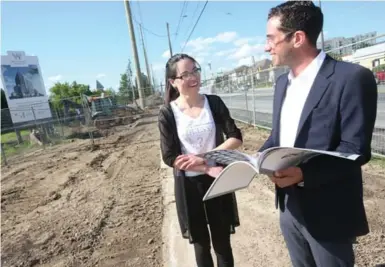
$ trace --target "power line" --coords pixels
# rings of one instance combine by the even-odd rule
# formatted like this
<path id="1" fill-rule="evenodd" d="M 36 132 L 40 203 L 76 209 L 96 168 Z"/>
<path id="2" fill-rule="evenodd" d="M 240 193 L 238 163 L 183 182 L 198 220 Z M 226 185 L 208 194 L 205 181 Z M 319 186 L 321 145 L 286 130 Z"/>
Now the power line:
<path id="1" fill-rule="evenodd" d="M 139 29 L 141 33 L 142 33 L 142 29 L 144 28 L 144 22 L 142 14 L 140 5 L 140 1 L 137 1 L 137 6 L 138 6 L 140 22 L 142 22 L 138 25 L 139 27 Z M 146 35 L 144 34 L 142 34 L 143 36 L 142 41 L 142 45 L 146 47 L 147 47 L 147 42 Z"/>
<path id="2" fill-rule="evenodd" d="M 161 35 L 154 32 L 146 28 L 142 25 L 142 29 L 151 34 L 158 37 L 163 38 L 167 38 L 167 34 L 165 35 Z M 138 25 L 142 24 L 141 23 L 137 21 L 134 15 L 132 15 L 134 22 Z M 176 33 L 172 34 L 170 35 L 176 35 L 174 34 Z"/>
<path id="3" fill-rule="evenodd" d="M 193 25 L 195 16 L 199 8 L 200 3 L 198 0 L 196 8 L 194 10 L 193 14 L 191 18 L 191 23 L 190 23 L 188 28 L 187 29 L 185 37 L 187 37 L 188 32 L 190 31 Z"/>
<path id="4" fill-rule="evenodd" d="M 204 7 L 203 7 L 199 16 L 191 32 L 190 33 L 190 34 L 185 43 L 183 48 L 182 49 L 182 53 L 187 44 L 189 40 L 197 25 L 207 5 L 208 1 L 208 0 L 205 3 Z"/>
<path id="5" fill-rule="evenodd" d="M 144 22 L 143 24 L 143 19 L 140 6 L 140 1 L 137 1 L 137 3 L 139 14 L 140 20 L 143 27 Z"/>
<path id="6" fill-rule="evenodd" d="M 175 39 L 173 40 L 175 40 L 177 36 L 179 31 L 180 25 L 184 18 L 183 15 L 184 12 L 187 7 L 188 2 L 186 1 L 184 1 L 183 4 L 181 11 L 181 12 L 178 23 L 176 32 L 175 37 Z"/>

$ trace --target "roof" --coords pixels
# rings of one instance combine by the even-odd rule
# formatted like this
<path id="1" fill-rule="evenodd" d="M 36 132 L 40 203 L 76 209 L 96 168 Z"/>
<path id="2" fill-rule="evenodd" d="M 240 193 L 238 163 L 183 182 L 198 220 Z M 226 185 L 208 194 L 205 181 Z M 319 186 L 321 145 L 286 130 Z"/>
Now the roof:
<path id="1" fill-rule="evenodd" d="M 265 59 L 261 60 L 257 62 L 256 62 L 254 66 L 257 68 L 259 68 L 259 66 L 262 70 L 263 69 L 269 68 L 272 63 L 272 61 L 268 59 Z"/>
<path id="2" fill-rule="evenodd" d="M 235 72 L 241 72 L 248 69 L 249 67 L 245 65 L 242 65 L 234 69 Z"/>
<path id="3" fill-rule="evenodd" d="M 354 58 L 364 57 L 367 56 L 380 53 L 385 53 L 385 42 L 379 44 L 363 48 L 359 49 L 357 49 L 353 55 Z"/>

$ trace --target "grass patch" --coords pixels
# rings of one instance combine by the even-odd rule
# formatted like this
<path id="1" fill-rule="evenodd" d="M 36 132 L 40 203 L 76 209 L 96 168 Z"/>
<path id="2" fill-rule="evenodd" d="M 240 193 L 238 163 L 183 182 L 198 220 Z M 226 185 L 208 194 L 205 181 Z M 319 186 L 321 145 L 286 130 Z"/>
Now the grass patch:
<path id="1" fill-rule="evenodd" d="M 18 154 L 24 153 L 32 148 L 36 147 L 40 147 L 41 146 L 33 145 L 28 141 L 24 141 L 23 143 L 16 145 L 3 144 L 3 147 L 6 157 L 12 156 Z"/>
<path id="2" fill-rule="evenodd" d="M 385 157 L 376 156 L 372 156 L 372 158 L 369 163 L 370 165 L 374 165 L 379 167 L 385 169 Z"/>
<path id="3" fill-rule="evenodd" d="M 256 130 L 260 131 L 262 133 L 270 134 L 271 130 L 270 128 L 262 126 L 254 126 Z"/>
<path id="4" fill-rule="evenodd" d="M 11 132 L 9 133 L 1 134 L 1 142 L 4 143 L 15 141 L 17 141 L 17 137 L 15 132 Z M 31 133 L 30 132 L 29 130 L 22 130 L 21 129 L 20 134 L 22 137 L 27 136 Z"/>
<path id="5" fill-rule="evenodd" d="M 266 83 L 260 83 L 255 86 L 255 88 L 264 88 L 273 87 L 273 83 L 269 82 L 264 82 Z"/>

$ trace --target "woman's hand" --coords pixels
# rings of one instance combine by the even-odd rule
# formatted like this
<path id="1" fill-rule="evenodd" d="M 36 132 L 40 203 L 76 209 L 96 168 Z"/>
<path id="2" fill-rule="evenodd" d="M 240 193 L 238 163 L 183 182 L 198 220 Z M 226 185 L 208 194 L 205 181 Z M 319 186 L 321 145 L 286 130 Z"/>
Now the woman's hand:
<path id="1" fill-rule="evenodd" d="M 181 170 L 190 171 L 194 171 L 203 172 L 208 175 L 214 178 L 215 178 L 220 174 L 223 169 L 223 167 L 219 166 L 207 166 L 206 163 L 205 159 L 189 154 L 184 154 L 186 155 L 181 155 L 177 157 L 174 163 L 174 165 L 177 169 Z"/>
<path id="2" fill-rule="evenodd" d="M 205 173 L 210 176 L 214 178 L 217 178 L 220 173 L 222 172 L 223 168 L 224 167 L 218 166 L 207 166 L 206 169 Z"/>
<path id="3" fill-rule="evenodd" d="M 174 165 L 177 169 L 184 170 L 188 170 L 193 167 L 201 165 L 203 165 L 206 163 L 205 159 L 196 156 L 191 154 L 186 154 L 184 155 L 179 155 L 176 159 L 174 163 Z"/>

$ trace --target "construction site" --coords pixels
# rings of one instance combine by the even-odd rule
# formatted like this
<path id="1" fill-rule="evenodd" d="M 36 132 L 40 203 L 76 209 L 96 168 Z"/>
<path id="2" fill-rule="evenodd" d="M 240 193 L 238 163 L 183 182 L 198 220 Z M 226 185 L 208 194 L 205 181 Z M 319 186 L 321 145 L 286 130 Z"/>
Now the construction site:
<path id="1" fill-rule="evenodd" d="M 242 132 L 243 144 L 239 150 L 250 155 L 256 153 L 269 136 L 272 125 L 274 94 L 277 77 L 287 71 L 286 67 L 275 67 L 261 55 L 266 41 L 265 25 L 256 28 L 263 13 L 264 24 L 270 4 L 229 2 L 223 3 L 212 1 L 209 5 L 212 13 L 195 29 L 209 1 L 198 2 L 193 15 L 186 11 L 189 0 L 179 4 L 138 1 L 133 6 L 132 1 L 125 0 L 123 5 L 116 7 L 114 1 L 84 2 L 75 1 L 59 2 L 54 5 L 48 1 L 34 2 L 5 1 L 2 5 L 3 13 L 12 29 L 5 33 L 7 55 L 2 56 L 2 77 L 5 107 L 2 100 L 1 124 L 1 267 L 196 267 L 194 247 L 181 235 L 176 210 L 173 170 L 161 161 L 158 113 L 165 100 L 164 73 L 167 59 L 179 52 L 191 54 L 203 65 L 201 92 L 220 96 Z M 372 142 L 373 158 L 363 167 L 363 198 L 370 230 L 369 234 L 358 237 L 354 245 L 355 267 L 385 267 L 385 116 L 384 108 L 385 90 L 383 84 L 383 42 L 373 42 L 385 35 L 334 40 L 337 46 L 329 51 L 345 60 L 372 67 L 378 87 L 378 114 Z M 275 186 L 266 175 L 256 175 L 248 187 L 236 192 L 240 224 L 231 240 L 236 267 L 291 267 L 291 261 L 280 229 L 279 212 L 275 206 Z M 112 92 L 79 90 L 94 78 L 107 80 Z M 359 14 L 349 15 L 355 20 L 365 12 L 350 2 L 348 7 L 341 9 L 330 7 L 328 12 L 359 10 Z M 178 31 L 184 18 L 193 19 L 185 37 Z M 122 75 L 120 68 L 126 65 L 128 56 L 133 61 L 134 73 L 130 68 L 130 63 Z M 367 21 L 355 22 L 365 24 L 375 17 L 372 13 L 383 8 L 371 8 Z M 343 58 L 341 51 L 352 46 L 352 56 Z M 382 51 L 353 53 L 354 50 L 374 48 Z M 71 93 L 62 86 L 74 80 Z M 143 63 L 137 52 L 139 44 L 143 49 Z M 148 21 L 144 27 L 140 4 Z M 42 59 L 45 79 L 39 65 L 38 56 Z M 21 47 L 32 54 L 12 50 Z M 154 81 L 154 68 L 161 85 Z M 325 48 L 323 29 L 321 48 Z M 170 20 L 179 18 L 178 26 Z M 152 31 L 159 24 L 163 27 Z M 336 28 L 333 22 L 329 30 Z M 342 44 L 349 39 L 351 44 Z M 353 24 L 345 18 L 347 25 Z"/>
<path id="2" fill-rule="evenodd" d="M 8 158 L 8 164 L 2 166 L 1 186 L 2 234 L 2 249 L 1 266 L 73 267 L 90 266 L 194 266 L 193 250 L 186 240 L 181 238 L 176 218 L 170 169 L 162 169 L 159 145 L 159 133 L 157 125 L 157 109 L 153 110 L 135 122 L 110 128 L 110 134 L 91 139 L 71 138 L 59 144 L 25 151 Z M 274 207 L 274 188 L 266 176 L 261 176 L 248 188 L 237 192 L 239 204 L 241 225 L 232 239 L 236 266 L 290 266 L 286 248 L 279 230 L 278 212 Z M 364 196 L 371 233 L 359 239 L 355 246 L 357 266 L 372 266 L 385 262 L 385 166 L 382 160 L 374 159 L 364 167 Z M 241 150 L 250 154 L 256 151 L 268 136 L 268 132 L 239 122 L 245 139 Z M 187 258 L 175 261 L 184 254 Z M 169 180 L 169 190 L 165 184 Z"/>

